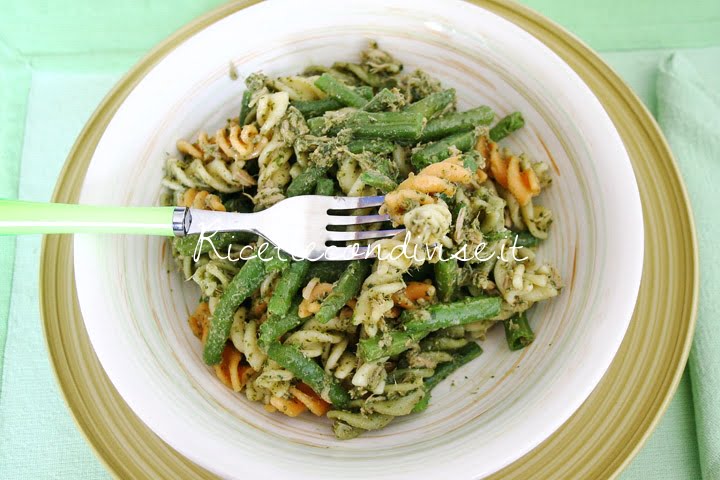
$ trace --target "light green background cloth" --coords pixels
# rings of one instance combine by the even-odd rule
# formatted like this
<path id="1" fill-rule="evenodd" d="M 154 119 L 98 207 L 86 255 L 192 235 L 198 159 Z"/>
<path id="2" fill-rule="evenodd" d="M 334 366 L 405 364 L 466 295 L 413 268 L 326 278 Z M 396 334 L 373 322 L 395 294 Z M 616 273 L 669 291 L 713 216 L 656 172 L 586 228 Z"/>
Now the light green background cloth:
<path id="1" fill-rule="evenodd" d="M 657 83 L 659 121 L 674 152 L 684 176 L 695 211 L 701 259 L 700 301 L 697 328 L 689 363 L 689 368 L 692 381 L 700 461 L 704 479 L 720 479 L 720 320 L 717 315 L 720 311 L 720 253 L 716 245 L 720 230 L 720 197 L 717 186 L 720 181 L 720 135 L 717 130 L 720 117 L 720 88 L 710 92 L 700 79 L 693 65 L 683 55 L 673 55 L 662 63 Z M 720 75 L 716 75 L 713 82 L 717 88 Z"/>
<path id="2" fill-rule="evenodd" d="M 630 84 L 661 122 L 685 175 L 694 205 L 704 262 L 700 319 L 692 363 L 693 389 L 686 373 L 662 423 L 623 475 L 623 479 L 700 479 L 702 462 L 706 480 L 720 480 L 720 401 L 720 378 L 720 341 L 717 337 L 718 290 L 720 278 L 709 276 L 720 260 L 711 247 L 718 227 L 712 222 L 720 207 L 711 179 L 720 180 L 712 167 L 720 162 L 720 149 L 714 129 L 720 117 L 717 95 L 700 86 L 704 82 L 720 91 L 720 1 L 698 0 L 683 3 L 682 8 L 669 0 L 556 0 L 526 0 L 527 4 L 559 22 L 597 49 Z M 222 2 L 215 0 L 132 0 L 100 3 L 90 0 L 5 0 L 0 23 L 0 197 L 44 201 L 49 200 L 56 178 L 74 139 L 102 97 L 131 65 L 156 43 L 188 21 Z M 38 310 L 37 278 L 40 237 L 29 236 L 18 239 L 0 236 L 0 479 L 103 479 L 109 476 L 75 427 L 54 380 L 48 360 Z M 672 50 L 682 49 L 682 56 L 666 61 Z"/>

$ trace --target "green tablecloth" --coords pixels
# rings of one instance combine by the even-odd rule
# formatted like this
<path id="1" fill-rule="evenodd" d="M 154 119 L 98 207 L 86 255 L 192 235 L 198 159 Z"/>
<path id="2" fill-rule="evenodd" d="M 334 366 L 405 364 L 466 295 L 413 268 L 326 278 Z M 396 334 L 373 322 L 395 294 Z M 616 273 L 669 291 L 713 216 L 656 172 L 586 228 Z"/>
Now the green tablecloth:
<path id="1" fill-rule="evenodd" d="M 215 0 L 129 0 L 122 2 L 97 2 L 89 0 L 5 0 L 0 21 L 0 198 L 20 197 L 29 200 L 48 201 L 57 176 L 74 139 L 99 101 L 115 82 L 148 49 L 184 23 L 222 2 Z M 0 458 L 0 479 L 24 478 L 91 479 L 109 477 L 76 428 L 59 393 L 48 362 L 38 310 L 37 279 L 40 237 L 24 237 L 17 243 L 13 237 L 0 237 Z M 526 0 L 527 4 L 562 24 L 603 54 L 604 58 L 629 82 L 653 113 L 657 113 L 656 87 L 659 63 L 678 48 L 697 69 L 699 77 L 720 91 L 720 2 L 716 0 L 695 0 L 680 6 L 669 0 L 589 0 Z M 693 479 L 701 477 L 690 380 L 686 373 L 665 417 L 643 450 L 624 473 L 622 478 Z"/>

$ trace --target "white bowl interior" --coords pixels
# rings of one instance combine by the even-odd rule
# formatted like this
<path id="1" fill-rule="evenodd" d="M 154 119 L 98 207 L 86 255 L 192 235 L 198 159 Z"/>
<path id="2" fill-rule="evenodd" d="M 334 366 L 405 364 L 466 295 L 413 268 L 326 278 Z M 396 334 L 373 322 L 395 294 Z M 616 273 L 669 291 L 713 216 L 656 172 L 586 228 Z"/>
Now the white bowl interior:
<path id="1" fill-rule="evenodd" d="M 538 339 L 522 352 L 509 352 L 501 328 L 493 329 L 483 344 L 484 354 L 438 387 L 427 412 L 399 419 L 385 429 L 345 443 L 334 439 L 328 421 L 306 415 L 294 419 L 271 413 L 224 387 L 202 362 L 200 345 L 185 321 L 196 305 L 200 291 L 175 272 L 163 238 L 115 236 L 75 236 L 75 265 L 80 305 L 93 346 L 114 385 L 138 416 L 169 444 L 194 461 L 225 477 L 240 477 L 255 471 L 266 476 L 292 473 L 295 477 L 396 478 L 451 476 L 458 478 L 485 476 L 514 461 L 550 435 L 579 407 L 605 372 L 624 335 L 634 307 L 642 265 L 643 234 L 640 201 L 630 162 L 617 133 L 598 100 L 567 65 L 531 35 L 491 13 L 460 1 L 365 0 L 340 2 L 317 0 L 313 3 L 271 0 L 236 13 L 198 33 L 171 53 L 136 87 L 113 118 L 97 148 L 82 191 L 81 203 L 147 206 L 157 202 L 163 162 L 178 138 L 191 138 L 201 130 L 213 131 L 238 112 L 244 76 L 259 69 L 271 75 L 294 74 L 308 65 L 355 59 L 371 37 L 411 68 L 421 67 L 457 90 L 460 108 L 488 104 L 501 116 L 519 109 L 525 115 L 526 127 L 505 142 L 510 147 L 551 164 L 555 183 L 539 199 L 553 210 L 555 219 L 550 238 L 541 246 L 540 255 L 558 266 L 567 286 L 559 297 L 535 307 L 530 315 Z M 229 79 L 230 61 L 242 80 Z"/>

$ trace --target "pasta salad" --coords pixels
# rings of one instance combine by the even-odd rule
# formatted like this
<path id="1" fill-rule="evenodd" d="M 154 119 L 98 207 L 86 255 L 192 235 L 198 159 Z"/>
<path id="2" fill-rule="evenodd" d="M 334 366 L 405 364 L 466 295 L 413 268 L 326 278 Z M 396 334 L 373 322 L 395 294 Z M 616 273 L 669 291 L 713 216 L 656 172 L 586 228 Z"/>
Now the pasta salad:
<path id="1" fill-rule="evenodd" d="M 479 345 L 489 328 L 502 324 L 510 350 L 521 350 L 535 339 L 525 312 L 536 303 L 558 295 L 563 285 L 555 267 L 536 260 L 536 248 L 548 236 L 553 214 L 535 200 L 552 181 L 547 165 L 502 147 L 498 142 L 525 124 L 519 111 L 497 120 L 491 107 L 483 106 L 458 112 L 455 92 L 421 70 L 406 72 L 399 61 L 372 41 L 357 63 L 338 62 L 329 67 L 311 65 L 300 75 L 272 78 L 259 72 L 248 76 L 238 115 L 214 133 L 176 142 L 178 154 L 166 159 L 161 203 L 217 211 L 249 212 L 265 209 L 288 197 L 307 194 L 353 196 L 386 195 L 380 213 L 388 214 L 393 225 L 406 227 L 403 233 L 370 245 L 377 258 L 339 262 L 292 259 L 255 236 L 242 232 L 216 233 L 210 242 L 198 242 L 197 235 L 172 239 L 172 251 L 180 273 L 200 287 L 200 301 L 188 324 L 203 345 L 203 358 L 226 386 L 263 405 L 266 410 L 296 417 L 304 412 L 329 418 L 336 437 L 346 440 L 386 426 L 396 417 L 424 411 L 431 402 L 431 391 L 438 383 L 483 352 Z M 269 247 L 269 257 L 254 255 L 237 262 L 232 253 Z M 348 228 L 381 228 L 378 224 Z"/>

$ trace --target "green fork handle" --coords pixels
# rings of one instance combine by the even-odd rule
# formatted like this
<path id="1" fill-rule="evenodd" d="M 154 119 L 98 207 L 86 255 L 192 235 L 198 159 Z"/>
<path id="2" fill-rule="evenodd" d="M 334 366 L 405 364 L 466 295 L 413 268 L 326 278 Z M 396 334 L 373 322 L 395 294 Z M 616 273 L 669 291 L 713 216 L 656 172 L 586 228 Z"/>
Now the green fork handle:
<path id="1" fill-rule="evenodd" d="M 99 206 L 32 202 L 0 199 L 0 234 L 5 235 L 30 234 L 91 233 L 105 233 L 173 236 L 173 217 L 176 207 L 133 207 Z"/>

